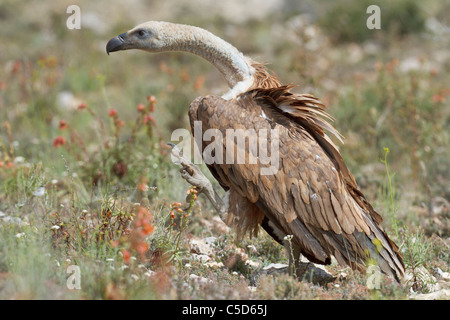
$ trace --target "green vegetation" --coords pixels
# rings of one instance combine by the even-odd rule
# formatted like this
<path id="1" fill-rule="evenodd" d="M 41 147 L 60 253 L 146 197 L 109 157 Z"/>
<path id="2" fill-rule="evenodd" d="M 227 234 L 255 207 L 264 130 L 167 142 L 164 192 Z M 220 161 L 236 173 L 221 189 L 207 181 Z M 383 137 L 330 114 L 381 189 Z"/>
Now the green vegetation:
<path id="1" fill-rule="evenodd" d="M 378 0 L 379 1 L 365 0 L 359 1 L 357 6 L 353 0 L 344 0 L 330 3 L 324 13 L 319 20 L 319 24 L 332 39 L 337 42 L 361 42 L 372 39 L 374 36 L 382 39 L 385 35 L 380 34 L 387 31 L 394 37 L 423 32 L 425 28 L 426 12 L 424 3 L 419 1 L 402 0 L 398 1 Z M 377 5 L 381 10 L 382 25 L 380 30 L 376 31 L 371 30 L 366 27 L 366 22 L 368 15 L 366 12 L 367 8 L 372 5 Z"/>
<path id="2" fill-rule="evenodd" d="M 131 8 L 110 12 L 107 31 L 101 29 L 102 13 L 85 1 L 81 1 L 82 15 L 95 14 L 97 24 L 88 23 L 79 30 L 67 30 L 65 6 L 49 2 L 5 1 L 0 4 L 2 49 L 0 60 L 0 299 L 389 299 L 407 299 L 411 289 L 420 294 L 432 292 L 437 280 L 431 276 L 436 268 L 449 273 L 450 205 L 450 134 L 448 35 L 434 33 L 425 27 L 427 19 L 436 18 L 444 24 L 450 9 L 446 3 L 434 3 L 425 9 L 420 1 L 346 1 L 326 2 L 324 9 L 314 1 L 284 1 L 286 10 L 263 18 L 230 23 L 223 17 L 197 17 L 195 13 L 169 16 L 171 21 L 199 25 L 226 39 L 248 55 L 264 62 L 286 83 L 298 83 L 296 91 L 312 93 L 323 100 L 336 120 L 334 126 L 345 136 L 345 145 L 340 145 L 340 151 L 362 190 L 384 218 L 384 227 L 401 249 L 410 276 L 401 287 L 384 277 L 379 289 L 367 289 L 367 275 L 343 268 L 334 263 L 326 270 L 338 279 L 325 286 L 318 286 L 286 276 L 263 276 L 260 269 L 272 263 L 287 263 L 287 256 L 281 247 L 262 231 L 256 238 L 239 241 L 217 218 L 210 204 L 180 177 L 177 166 L 171 162 L 167 144 L 174 129 L 188 127 L 187 109 L 196 96 L 223 93 L 227 88 L 219 73 L 198 57 L 186 54 L 151 55 L 141 52 L 122 52 L 107 56 L 104 49 L 107 40 L 135 25 Z M 382 30 L 370 31 L 365 26 L 367 4 L 378 4 L 382 11 Z M 82 289 L 70 290 L 67 285 L 69 266 L 79 266 Z M 192 239 L 211 239 L 211 252 L 204 254 L 192 247 Z M 144 6 L 154 19 L 168 13 Z"/>

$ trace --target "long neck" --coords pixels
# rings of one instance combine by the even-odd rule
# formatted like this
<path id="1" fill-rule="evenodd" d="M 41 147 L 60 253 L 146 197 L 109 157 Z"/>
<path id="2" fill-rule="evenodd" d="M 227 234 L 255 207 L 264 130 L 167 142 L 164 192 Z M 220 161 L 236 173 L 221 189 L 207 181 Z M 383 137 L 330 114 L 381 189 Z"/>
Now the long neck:
<path id="1" fill-rule="evenodd" d="M 167 32 L 165 50 L 178 51 L 183 51 L 192 53 L 202 57 L 215 66 L 223 75 L 228 83 L 229 87 L 232 88 L 238 83 L 242 81 L 247 80 L 252 77 L 253 73 L 252 67 L 248 65 L 243 54 L 230 44 L 209 32 L 203 29 L 197 27 L 177 24 L 169 24 L 164 28 L 164 32 Z"/>

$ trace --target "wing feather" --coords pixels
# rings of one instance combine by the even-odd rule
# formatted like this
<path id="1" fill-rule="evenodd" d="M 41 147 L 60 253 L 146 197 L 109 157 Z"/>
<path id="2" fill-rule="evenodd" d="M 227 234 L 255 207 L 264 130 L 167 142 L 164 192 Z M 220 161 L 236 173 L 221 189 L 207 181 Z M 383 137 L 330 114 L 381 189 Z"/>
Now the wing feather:
<path id="1" fill-rule="evenodd" d="M 278 169 L 273 175 L 263 175 L 260 170 L 270 165 L 262 163 L 257 154 L 250 154 L 252 149 L 246 144 L 245 149 L 247 161 L 251 155 L 257 164 L 218 164 L 214 163 L 208 166 L 221 185 L 233 191 L 235 195 L 243 198 L 258 209 L 252 210 L 252 219 L 246 218 L 247 212 L 243 210 L 235 210 L 232 215 L 238 223 L 234 223 L 238 230 L 254 230 L 259 226 L 250 224 L 262 223 L 264 216 L 278 226 L 284 234 L 292 234 L 302 253 L 312 261 L 326 264 L 331 262 L 330 256 L 334 255 L 338 262 L 362 269 L 369 254 L 376 252 L 373 239 L 380 239 L 383 248 L 380 260 L 384 272 L 400 276 L 403 272 L 403 263 L 397 248 L 380 227 L 381 217 L 370 205 L 358 189 L 356 183 L 335 146 L 324 132 L 325 129 L 340 138 L 339 134 L 324 119 L 331 119 L 325 112 L 323 104 L 311 95 L 295 95 L 289 92 L 290 86 L 275 88 L 254 90 L 228 101 L 221 98 L 212 96 L 196 99 L 191 107 L 190 115 L 191 123 L 196 119 L 205 123 L 204 128 L 217 128 L 224 135 L 223 154 L 236 150 L 235 142 L 226 141 L 226 130 L 232 128 L 243 128 L 250 127 L 278 131 L 280 161 Z M 269 144 L 275 136 L 269 136 L 266 143 Z M 252 208 L 248 203 L 244 208 Z M 207 146 L 203 145 L 201 151 Z"/>

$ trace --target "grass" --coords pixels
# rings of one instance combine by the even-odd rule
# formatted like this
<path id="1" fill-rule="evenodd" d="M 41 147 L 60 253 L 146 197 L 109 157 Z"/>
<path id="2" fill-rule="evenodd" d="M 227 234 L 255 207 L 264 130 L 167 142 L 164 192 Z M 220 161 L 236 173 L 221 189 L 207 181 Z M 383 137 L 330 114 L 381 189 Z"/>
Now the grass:
<path id="1" fill-rule="evenodd" d="M 229 22 L 189 16 L 173 17 L 173 21 L 186 22 L 201 25 L 226 39 L 251 56 L 260 57 L 285 81 L 299 84 L 297 91 L 311 92 L 323 99 L 336 119 L 335 125 L 346 138 L 340 150 L 363 192 L 383 216 L 385 228 L 400 247 L 411 278 L 401 287 L 384 277 L 380 289 L 368 289 L 366 275 L 332 264 L 328 269 L 338 280 L 323 287 L 301 282 L 286 275 L 276 276 L 260 275 L 261 269 L 271 263 L 287 263 L 286 252 L 262 231 L 257 238 L 239 240 L 218 220 L 211 205 L 180 178 L 178 168 L 170 160 L 167 143 L 174 128 L 188 128 L 187 107 L 196 96 L 222 93 L 227 89 L 219 74 L 200 58 L 175 53 L 151 56 L 142 52 L 105 55 L 103 46 L 106 40 L 132 26 L 134 21 L 114 20 L 109 32 L 102 34 L 86 27 L 72 32 L 59 23 L 67 18 L 49 3 L 43 5 L 54 11 L 50 20 L 43 22 L 26 15 L 18 22 L 12 15 L 26 5 L 22 0 L 0 4 L 0 16 L 5 19 L 5 27 L 0 30 L 6 51 L 0 56 L 0 280 L 0 299 L 406 299 L 411 289 L 419 293 L 429 293 L 433 279 L 428 276 L 436 268 L 449 272 L 449 202 L 450 196 L 448 168 L 449 151 L 448 62 L 444 57 L 449 40 L 431 37 L 423 27 L 384 28 L 373 37 L 371 33 L 348 35 L 354 28 L 328 30 L 329 16 L 346 14 L 338 7 L 315 14 L 305 27 L 292 27 L 300 17 L 294 15 L 298 8 L 261 21 L 242 22 L 238 27 L 242 32 L 223 31 Z M 81 289 L 70 290 L 67 285 L 69 266 L 78 266 L 81 276 Z M 197 252 L 190 246 L 193 239 L 201 240 L 214 238 L 209 255 Z M 418 22 L 449 8 L 430 8 L 426 14 L 414 3 L 412 13 Z M 352 13 L 357 16 L 359 2 L 345 1 Z M 284 30 L 286 37 L 272 36 L 273 30 Z M 412 57 L 415 68 L 408 68 Z M 435 205 L 440 198 L 444 205 Z"/>

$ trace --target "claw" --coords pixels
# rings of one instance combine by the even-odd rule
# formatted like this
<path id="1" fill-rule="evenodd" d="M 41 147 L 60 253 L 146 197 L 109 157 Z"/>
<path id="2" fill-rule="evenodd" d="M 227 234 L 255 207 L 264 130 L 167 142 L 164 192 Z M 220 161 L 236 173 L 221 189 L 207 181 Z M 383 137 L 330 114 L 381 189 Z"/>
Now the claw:
<path id="1" fill-rule="evenodd" d="M 196 187 L 199 193 L 204 193 L 211 202 L 217 211 L 223 222 L 225 222 L 225 218 L 226 208 L 223 201 L 217 194 L 214 190 L 211 183 L 198 167 L 189 160 L 183 157 L 181 150 L 177 146 L 172 143 L 166 143 L 172 148 L 171 155 L 171 159 L 173 163 L 181 165 L 180 173 L 182 178 L 192 185 Z"/>
<path id="2" fill-rule="evenodd" d="M 195 170 L 196 168 L 194 164 L 189 160 L 183 157 L 181 150 L 175 145 L 172 143 L 168 143 L 166 144 L 172 147 L 171 156 L 172 154 L 172 161 L 176 164 L 181 164 L 183 168 L 187 170 L 191 176 L 194 175 Z"/>

